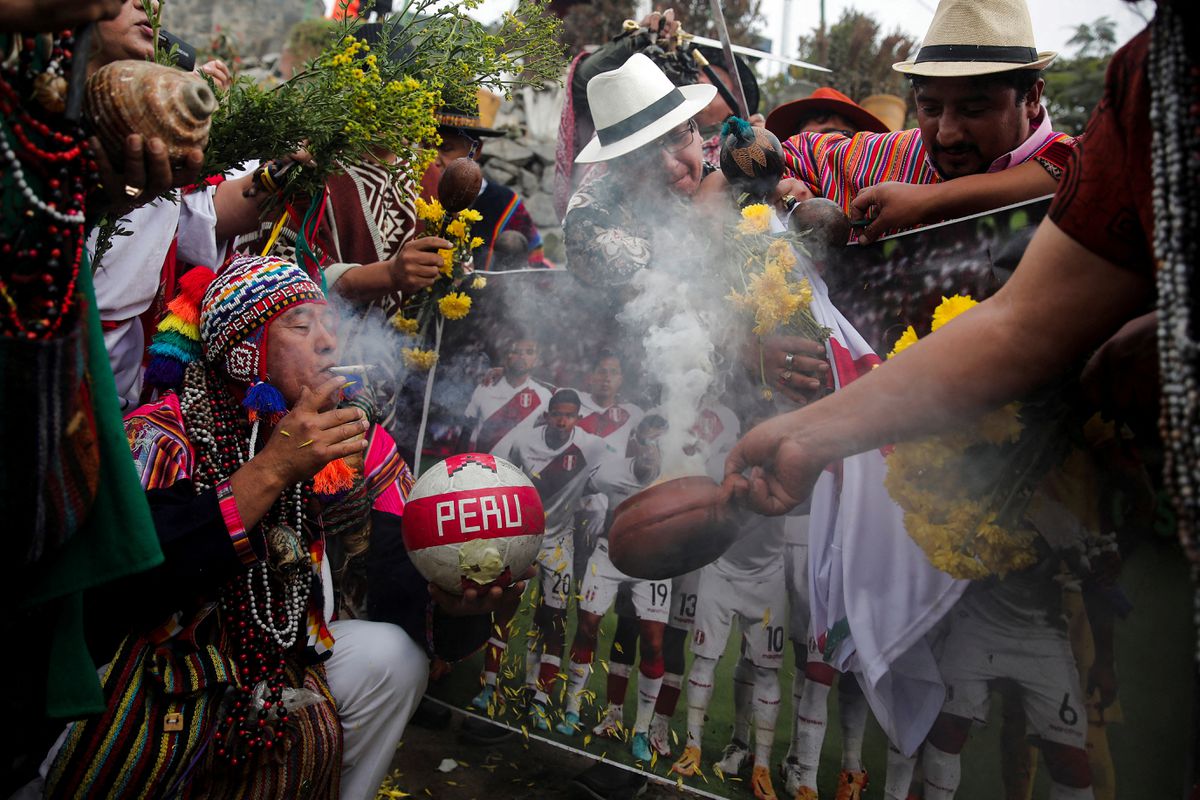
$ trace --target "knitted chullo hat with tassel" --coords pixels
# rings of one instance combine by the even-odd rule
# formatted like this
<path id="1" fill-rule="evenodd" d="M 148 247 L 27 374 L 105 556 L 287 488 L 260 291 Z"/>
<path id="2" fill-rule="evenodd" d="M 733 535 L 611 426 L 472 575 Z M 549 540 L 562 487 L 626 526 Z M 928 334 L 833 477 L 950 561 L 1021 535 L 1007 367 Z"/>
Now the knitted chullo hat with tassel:
<path id="1" fill-rule="evenodd" d="M 201 358 L 247 388 L 243 404 L 253 425 L 249 452 L 252 456 L 260 420 L 278 421 L 287 411 L 287 403 L 278 389 L 269 382 L 267 343 L 269 323 L 288 309 L 306 303 L 326 303 L 325 295 L 302 267 L 276 257 L 237 256 L 217 276 L 209 268 L 197 267 L 187 272 L 180 281 L 180 293 L 168 306 L 168 315 L 161 321 L 150 348 L 151 360 L 147 368 L 147 382 L 162 387 L 180 386 L 187 364 Z M 315 480 L 317 492 L 325 494 L 349 485 L 349 468 L 340 459 L 327 466 Z"/>
<path id="2" fill-rule="evenodd" d="M 220 366 L 233 380 L 250 385 L 243 403 L 253 419 L 286 412 L 286 403 L 278 390 L 268 382 L 267 341 L 269 323 L 292 307 L 307 303 L 325 303 L 325 297 L 320 287 L 295 263 L 272 257 L 241 256 L 234 259 L 207 287 L 200 308 L 200 337 L 205 361 Z"/>

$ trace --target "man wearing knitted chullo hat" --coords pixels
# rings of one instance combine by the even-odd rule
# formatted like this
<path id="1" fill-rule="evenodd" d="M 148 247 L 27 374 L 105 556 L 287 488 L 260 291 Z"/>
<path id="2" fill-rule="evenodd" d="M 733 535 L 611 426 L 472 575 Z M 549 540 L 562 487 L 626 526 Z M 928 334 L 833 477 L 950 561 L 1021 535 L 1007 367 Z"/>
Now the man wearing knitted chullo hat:
<path id="1" fill-rule="evenodd" d="M 103 744 L 123 729 L 121 671 L 113 667 L 104 679 L 110 706 L 99 718 L 75 724 L 66 745 L 49 764 L 48 794 L 67 787 L 100 797 L 125 780 L 165 787 L 179 781 L 189 796 L 292 797 L 307 782 L 316 796 L 373 797 L 424 689 L 432 653 L 452 660 L 486 639 L 492 609 L 517 601 L 524 584 L 458 599 L 428 588 L 407 557 L 400 535 L 400 517 L 412 478 L 387 432 L 369 423 L 360 408 L 339 406 L 348 381 L 332 373 L 338 344 L 334 317 L 320 288 L 296 264 L 272 258 L 238 257 L 218 276 L 201 267 L 184 275 L 181 293 L 153 341 L 151 370 L 160 378 L 181 378 L 179 391 L 134 411 L 125 422 L 131 450 L 147 493 L 166 560 L 164 565 L 125 587 L 121 634 L 148 630 L 174 615 L 183 629 L 211 615 L 217 652 L 231 663 L 233 674 L 266 674 L 264 682 L 230 681 L 229 689 L 248 711 L 210 718 L 213 742 L 195 767 L 156 758 L 153 747 L 131 749 L 116 757 Z M 340 537 L 357 535 L 370 589 L 365 611 L 373 620 L 335 618 L 343 564 L 330 564 Z M 330 701 L 292 710 L 285 729 L 272 710 L 301 686 Z M 271 742 L 286 734 L 285 758 L 271 756 Z M 256 707 L 256 688 L 273 705 Z"/>

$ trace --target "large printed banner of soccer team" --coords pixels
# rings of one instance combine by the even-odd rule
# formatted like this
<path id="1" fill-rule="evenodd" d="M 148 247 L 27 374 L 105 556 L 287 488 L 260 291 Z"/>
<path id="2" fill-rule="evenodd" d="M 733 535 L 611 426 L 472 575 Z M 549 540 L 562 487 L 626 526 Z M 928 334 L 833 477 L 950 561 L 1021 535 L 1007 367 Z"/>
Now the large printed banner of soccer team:
<path id="1" fill-rule="evenodd" d="M 713 797 L 811 797 L 856 797 L 869 780 L 872 796 L 904 796 L 930 729 L 972 732 L 960 753 L 938 751 L 925 773 L 959 761 L 962 797 L 1029 796 L 1089 771 L 1096 797 L 1177 796 L 1187 749 L 1187 702 L 1158 697 L 1159 686 L 1184 686 L 1192 635 L 1184 609 L 1189 585 L 1167 538 L 1154 542 L 1145 471 L 1121 427 L 1084 410 L 1071 381 L 988 415 L 958 431 L 831 464 L 806 505 L 781 518 L 672 505 L 670 485 L 722 478 L 725 455 L 748 426 L 793 407 L 757 354 L 727 330 L 697 333 L 673 318 L 669 300 L 643 318 L 628 313 L 635 300 L 605 301 L 567 271 L 495 273 L 474 285 L 472 313 L 445 326 L 424 427 L 422 467 L 467 452 L 508 461 L 524 474 L 504 476 L 504 501 L 468 509 L 476 525 L 513 526 L 512 553 L 530 549 L 522 511 L 535 490 L 546 518 L 530 590 L 514 619 L 499 621 L 485 650 L 449 669 L 430 685 L 430 696 L 489 723 L 599 757 Z M 996 291 L 1012 272 L 1047 205 L 1043 200 L 910 233 L 830 256 L 819 270 L 802 254 L 772 249 L 744 295 L 717 298 L 761 332 L 780 295 L 805 313 L 830 362 L 830 393 Z M 641 547 L 649 538 L 682 527 L 681 549 Z M 472 531 L 449 504 L 428 524 Z M 474 458 L 452 460 L 451 473 L 496 467 Z M 692 381 L 698 350 L 716 379 Z M 658 553 L 651 563 L 637 562 L 639 552 Z M 782 262 L 792 277 L 771 276 Z M 423 384 L 409 393 L 419 408 Z"/>

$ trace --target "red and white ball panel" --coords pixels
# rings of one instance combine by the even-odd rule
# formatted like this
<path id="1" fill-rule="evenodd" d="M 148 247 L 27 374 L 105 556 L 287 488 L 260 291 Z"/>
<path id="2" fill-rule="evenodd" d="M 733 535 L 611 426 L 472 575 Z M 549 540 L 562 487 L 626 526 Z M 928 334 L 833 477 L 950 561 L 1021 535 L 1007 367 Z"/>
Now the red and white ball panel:
<path id="1" fill-rule="evenodd" d="M 527 476 L 510 462 L 487 454 L 472 453 L 453 456 L 425 471 L 414 485 L 403 513 L 403 538 L 411 559 L 423 576 L 446 591 L 461 593 L 469 581 L 481 586 L 521 575 L 534 563 L 541 545 L 545 522 L 541 498 Z"/>

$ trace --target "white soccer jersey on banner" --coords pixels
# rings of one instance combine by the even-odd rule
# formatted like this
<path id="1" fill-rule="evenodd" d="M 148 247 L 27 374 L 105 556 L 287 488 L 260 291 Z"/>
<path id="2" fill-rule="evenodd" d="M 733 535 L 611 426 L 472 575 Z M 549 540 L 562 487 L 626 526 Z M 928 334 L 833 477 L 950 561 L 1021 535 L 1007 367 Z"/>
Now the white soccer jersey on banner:
<path id="1" fill-rule="evenodd" d="M 612 451 L 603 440 L 575 427 L 565 442 L 556 448 L 546 443 L 547 426 L 520 428 L 513 438 L 506 458 L 524 471 L 530 478 L 542 499 L 546 520 L 545 539 L 572 532 L 579 499 L 589 478 L 606 459 L 612 455 Z"/>
<path id="2" fill-rule="evenodd" d="M 585 490 L 587 494 L 599 493 L 607 498 L 607 510 L 609 518 L 623 501 L 644 488 L 644 484 L 637 480 L 634 470 L 634 458 L 609 457 L 604 459 L 590 479 Z M 602 527 L 601 536 L 607 539 L 608 527 L 607 523 Z"/>
<path id="3" fill-rule="evenodd" d="M 624 455 L 629 438 L 645 414 L 641 409 L 630 403 L 616 403 L 607 407 L 601 407 L 590 393 L 578 391 L 581 402 L 580 418 L 578 427 L 605 440 L 618 455 Z"/>
<path id="4" fill-rule="evenodd" d="M 504 376 L 493 382 L 480 384 L 474 391 L 464 413 L 474 423 L 471 444 L 473 450 L 505 457 L 511 440 L 511 436 L 518 427 L 531 427 L 533 422 L 545 411 L 552 395 L 552 389 L 532 378 L 527 378 L 522 384 L 512 386 Z"/>

